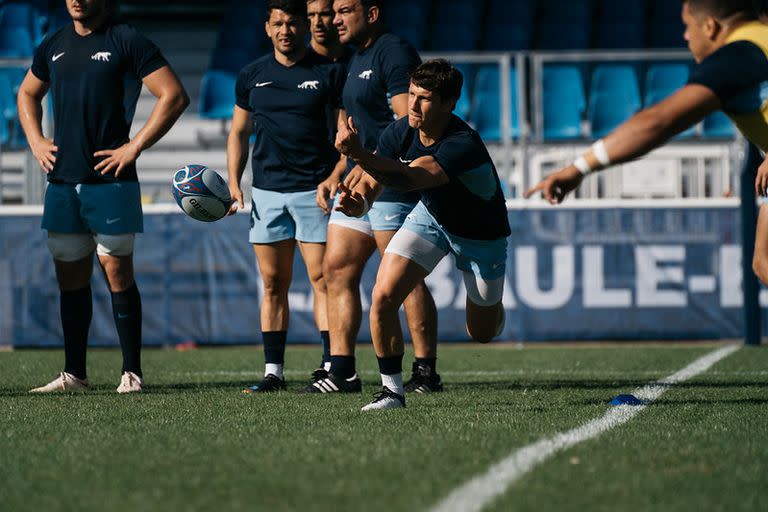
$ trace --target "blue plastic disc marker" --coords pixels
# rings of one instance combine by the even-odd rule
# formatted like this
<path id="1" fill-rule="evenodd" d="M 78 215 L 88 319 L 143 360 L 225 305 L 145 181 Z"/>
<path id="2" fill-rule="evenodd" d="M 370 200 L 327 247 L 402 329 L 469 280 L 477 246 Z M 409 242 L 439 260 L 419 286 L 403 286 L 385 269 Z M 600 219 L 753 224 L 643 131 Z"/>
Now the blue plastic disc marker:
<path id="1" fill-rule="evenodd" d="M 610 401 L 610 405 L 614 406 L 623 405 L 630 405 L 634 406 L 643 405 L 644 402 L 631 394 L 620 394 L 614 398 Z"/>

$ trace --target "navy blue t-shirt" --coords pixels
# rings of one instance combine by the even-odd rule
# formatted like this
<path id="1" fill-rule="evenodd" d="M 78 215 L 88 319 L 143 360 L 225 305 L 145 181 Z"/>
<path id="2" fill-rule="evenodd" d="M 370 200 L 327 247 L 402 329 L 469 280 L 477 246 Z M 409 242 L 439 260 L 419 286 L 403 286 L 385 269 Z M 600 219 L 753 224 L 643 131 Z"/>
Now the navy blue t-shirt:
<path id="1" fill-rule="evenodd" d="M 54 143 L 58 148 L 54 168 L 48 175 L 48 181 L 62 183 L 109 183 L 117 181 L 112 173 L 103 176 L 93 169 L 100 159 L 93 156 L 96 151 L 117 148 L 128 142 L 133 115 L 141 89 L 141 79 L 168 64 L 154 44 L 129 25 L 108 23 L 85 37 L 75 33 L 74 23 L 69 23 L 43 41 L 35 52 L 31 70 L 38 79 L 49 84 L 53 101 Z M 135 164 L 122 169 L 119 181 L 137 181 Z"/>
<path id="2" fill-rule="evenodd" d="M 758 33 L 762 36 L 761 41 L 740 40 L 724 45 L 692 68 L 688 83 L 702 85 L 714 92 L 721 101 L 722 109 L 734 122 L 740 131 L 752 142 L 764 151 L 768 151 L 768 102 L 765 101 L 768 93 L 768 58 L 763 48 L 768 40 L 768 28 L 761 24 L 755 23 L 760 28 Z"/>
<path id="3" fill-rule="evenodd" d="M 417 52 L 408 42 L 391 33 L 384 33 L 371 46 L 355 53 L 349 63 L 347 79 L 343 95 L 343 102 L 348 116 L 352 117 L 359 132 L 362 144 L 367 149 L 372 151 L 376 148 L 382 131 L 396 119 L 390 104 L 390 98 L 408 92 L 410 81 L 410 75 L 421 62 Z M 418 201 L 418 194 L 400 192 L 387 188 L 378 201 L 393 201 L 414 202 Z M 350 159 L 349 168 L 355 166 Z"/>
<path id="4" fill-rule="evenodd" d="M 280 192 L 295 192 L 312 190 L 329 176 L 339 158 L 330 139 L 329 128 L 334 125 L 327 117 L 341 107 L 341 94 L 344 82 L 344 67 L 308 50 L 304 58 L 289 68 L 280 64 L 271 53 L 251 63 L 240 72 L 236 85 L 236 105 L 251 113 L 255 141 L 252 153 L 253 187 Z"/>
<path id="5" fill-rule="evenodd" d="M 427 147 L 422 144 L 417 130 L 410 127 L 407 117 L 394 122 L 382 133 L 377 150 L 378 155 L 408 163 L 420 157 L 433 156 L 448 176 L 449 182 L 438 187 L 420 190 L 421 200 L 438 223 L 449 233 L 465 238 L 479 240 L 494 240 L 511 235 L 504 196 L 495 167 L 487 150 L 478 133 L 453 114 L 451 123 L 440 140 Z"/>

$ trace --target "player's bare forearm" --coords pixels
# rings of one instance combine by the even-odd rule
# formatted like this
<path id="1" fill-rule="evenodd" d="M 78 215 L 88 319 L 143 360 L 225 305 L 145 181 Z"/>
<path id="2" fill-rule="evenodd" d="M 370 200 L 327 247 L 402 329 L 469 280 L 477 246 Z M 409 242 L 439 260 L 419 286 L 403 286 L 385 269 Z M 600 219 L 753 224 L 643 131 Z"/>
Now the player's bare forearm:
<path id="1" fill-rule="evenodd" d="M 158 99 L 149 120 L 136 135 L 132 141 L 141 153 L 152 146 L 162 138 L 172 127 L 189 104 L 189 98 L 185 95 Z"/>
<path id="2" fill-rule="evenodd" d="M 244 131 L 240 132 L 231 131 L 228 137 L 226 154 L 227 158 L 227 170 L 230 186 L 234 185 L 239 187 L 247 162 L 248 154 L 248 145 L 249 133 Z"/>
<path id="3" fill-rule="evenodd" d="M 397 161 L 382 157 L 367 151 L 358 155 L 354 159 L 356 164 L 360 166 L 367 174 L 371 176 L 379 183 L 387 187 L 403 191 L 409 191 L 414 189 L 414 183 L 411 175 L 413 170 L 407 165 Z"/>
<path id="4" fill-rule="evenodd" d="M 363 177 L 357 182 L 352 190 L 366 198 L 366 199 L 371 206 L 378 198 L 384 190 L 385 187 L 369 174 L 363 172 Z"/>
<path id="5" fill-rule="evenodd" d="M 696 124 L 709 114 L 720 108 L 720 101 L 711 89 L 694 84 L 682 88 L 658 104 L 638 113 L 621 125 L 604 139 L 605 144 L 611 163 L 622 163 L 642 156 L 662 145 L 677 134 Z"/>
<path id="6" fill-rule="evenodd" d="M 17 100 L 17 108 L 21 125 L 27 139 L 30 143 L 34 143 L 44 138 L 42 123 L 43 112 L 42 101 L 48 89 L 48 84 L 39 80 L 29 71 L 25 77 L 19 89 Z"/>

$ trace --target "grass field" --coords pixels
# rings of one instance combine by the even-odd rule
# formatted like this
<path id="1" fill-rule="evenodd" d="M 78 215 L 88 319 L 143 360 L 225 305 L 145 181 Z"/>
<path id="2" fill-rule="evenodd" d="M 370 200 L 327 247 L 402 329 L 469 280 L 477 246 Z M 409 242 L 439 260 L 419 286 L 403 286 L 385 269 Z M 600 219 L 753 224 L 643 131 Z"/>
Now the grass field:
<path id="1" fill-rule="evenodd" d="M 611 398 L 672 374 L 718 347 L 712 345 L 532 346 L 497 345 L 484 347 L 442 346 L 438 367 L 447 388 L 443 394 L 409 396 L 407 409 L 363 415 L 359 409 L 380 386 L 371 349 L 360 349 L 358 366 L 365 383 L 363 395 L 299 395 L 319 355 L 317 348 L 288 347 L 289 392 L 270 395 L 242 395 L 239 389 L 259 378 L 262 359 L 258 348 L 220 348 L 182 352 L 145 350 L 146 392 L 139 396 L 117 396 L 119 351 L 94 350 L 89 353 L 89 376 L 95 388 L 84 395 L 30 396 L 25 391 L 53 376 L 63 360 L 61 351 L 20 351 L 0 354 L 0 510 L 271 510 L 428 510 L 468 479 L 482 473 L 515 450 L 604 415 Z M 768 351 L 764 348 L 742 348 L 692 379 L 674 386 L 630 421 L 540 462 L 483 510 L 681 510 L 768 510 Z"/>

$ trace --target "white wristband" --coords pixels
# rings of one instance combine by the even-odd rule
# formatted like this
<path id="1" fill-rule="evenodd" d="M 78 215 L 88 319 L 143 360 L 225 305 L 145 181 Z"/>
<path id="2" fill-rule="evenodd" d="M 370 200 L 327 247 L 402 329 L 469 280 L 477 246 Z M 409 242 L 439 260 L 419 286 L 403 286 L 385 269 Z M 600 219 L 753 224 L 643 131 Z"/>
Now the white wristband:
<path id="1" fill-rule="evenodd" d="M 591 173 L 592 170 L 584 157 L 580 156 L 574 161 L 573 165 L 578 169 L 581 174 L 585 176 Z"/>
<path id="2" fill-rule="evenodd" d="M 608 167 L 611 162 L 605 146 L 604 139 L 600 139 L 592 145 L 592 150 L 596 158 L 600 164 L 604 167 Z"/>
<path id="3" fill-rule="evenodd" d="M 362 195 L 363 203 L 363 209 L 362 213 L 357 216 L 358 218 L 362 217 L 367 214 L 370 209 L 370 205 L 366 197 Z"/>

